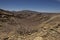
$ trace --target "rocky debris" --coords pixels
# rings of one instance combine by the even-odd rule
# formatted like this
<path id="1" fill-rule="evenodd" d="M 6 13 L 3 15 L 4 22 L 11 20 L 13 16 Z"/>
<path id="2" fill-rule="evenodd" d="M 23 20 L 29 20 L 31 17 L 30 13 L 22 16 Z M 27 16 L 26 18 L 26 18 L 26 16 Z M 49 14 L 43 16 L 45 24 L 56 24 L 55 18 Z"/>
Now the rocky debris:
<path id="1" fill-rule="evenodd" d="M 41 13 L 32 11 L 29 11 L 25 10 L 27 11 L 14 12 L 15 13 L 12 12 L 0 9 L 0 40 L 60 40 L 60 14 L 56 14 L 50 13 L 49 14 L 47 13 L 43 14 L 45 13 Z"/>
<path id="2" fill-rule="evenodd" d="M 35 39 L 33 40 L 43 40 L 43 38 L 41 37 L 35 37 Z"/>

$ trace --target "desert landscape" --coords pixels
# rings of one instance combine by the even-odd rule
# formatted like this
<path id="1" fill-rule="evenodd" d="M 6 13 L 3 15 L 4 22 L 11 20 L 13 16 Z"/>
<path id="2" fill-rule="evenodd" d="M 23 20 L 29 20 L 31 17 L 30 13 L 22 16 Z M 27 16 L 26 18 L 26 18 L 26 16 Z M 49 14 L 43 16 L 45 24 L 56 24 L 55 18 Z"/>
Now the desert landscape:
<path id="1" fill-rule="evenodd" d="M 28 10 L 18 11 L 9 11 L 2 9 L 0 9 L 0 40 L 60 40 L 60 13 L 47 13 L 32 11 Z"/>

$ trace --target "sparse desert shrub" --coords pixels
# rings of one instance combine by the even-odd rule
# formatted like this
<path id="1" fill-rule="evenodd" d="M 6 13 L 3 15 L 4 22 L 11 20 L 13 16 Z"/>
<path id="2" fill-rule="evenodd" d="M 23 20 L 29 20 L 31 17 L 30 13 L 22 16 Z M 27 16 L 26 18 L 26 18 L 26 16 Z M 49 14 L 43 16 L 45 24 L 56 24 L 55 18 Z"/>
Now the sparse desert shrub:
<path id="1" fill-rule="evenodd" d="M 1 23 L 0 26 L 1 27 L 2 27 Z"/>
<path id="2" fill-rule="evenodd" d="M 60 26 L 60 24 L 57 25 Z"/>
<path id="3" fill-rule="evenodd" d="M 4 18 L 0 19 L 0 22 L 7 22 L 7 19 L 2 19 Z"/>
<path id="4" fill-rule="evenodd" d="M 33 29 L 30 29 L 26 28 L 28 29 L 23 28 L 19 28 L 17 31 L 17 33 L 21 34 L 22 35 L 31 35 L 33 33 L 38 32 L 38 29 L 34 30 L 36 29 L 31 30 Z"/>
<path id="5" fill-rule="evenodd" d="M 4 39 L 4 40 L 8 40 L 9 37 L 5 38 Z"/>

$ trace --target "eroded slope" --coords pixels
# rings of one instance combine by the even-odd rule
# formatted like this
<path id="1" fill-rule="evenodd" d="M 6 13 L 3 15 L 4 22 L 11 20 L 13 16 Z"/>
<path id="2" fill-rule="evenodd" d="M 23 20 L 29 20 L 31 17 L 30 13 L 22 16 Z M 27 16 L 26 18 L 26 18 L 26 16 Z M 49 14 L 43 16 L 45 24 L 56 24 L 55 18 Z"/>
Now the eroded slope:
<path id="1" fill-rule="evenodd" d="M 45 13 L 33 12 L 35 11 L 31 12 L 33 11 L 27 11 L 29 12 L 25 11 L 17 12 L 15 13 L 3 10 L 0 10 L 0 40 L 60 40 L 60 14 L 52 14 L 54 13 L 49 14 L 51 13 L 47 14 L 49 13 L 43 14 Z"/>

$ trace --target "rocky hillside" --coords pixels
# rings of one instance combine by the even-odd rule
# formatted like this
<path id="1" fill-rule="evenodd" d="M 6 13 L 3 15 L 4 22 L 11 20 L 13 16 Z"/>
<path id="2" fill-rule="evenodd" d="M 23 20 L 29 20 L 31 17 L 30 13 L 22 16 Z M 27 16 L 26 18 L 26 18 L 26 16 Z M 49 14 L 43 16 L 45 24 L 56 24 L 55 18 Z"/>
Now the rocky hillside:
<path id="1" fill-rule="evenodd" d="M 8 11 L 0 9 L 0 40 L 60 40 L 60 14 L 58 13 L 43 13 L 32 11 L 26 10 L 15 12 Z"/>

